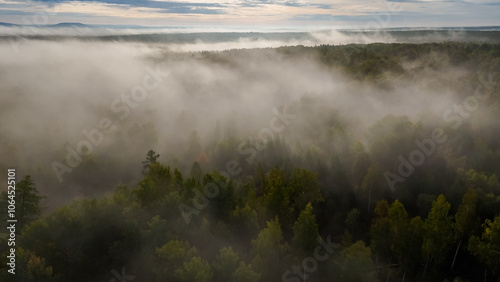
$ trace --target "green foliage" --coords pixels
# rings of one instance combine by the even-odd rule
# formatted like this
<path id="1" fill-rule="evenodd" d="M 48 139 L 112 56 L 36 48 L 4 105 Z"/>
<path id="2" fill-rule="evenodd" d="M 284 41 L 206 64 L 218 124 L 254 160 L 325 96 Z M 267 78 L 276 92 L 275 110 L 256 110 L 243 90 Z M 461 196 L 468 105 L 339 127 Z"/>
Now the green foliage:
<path id="1" fill-rule="evenodd" d="M 217 172 L 211 172 L 204 175 L 202 183 L 203 185 L 203 192 L 207 195 L 211 195 L 213 192 L 214 196 L 210 199 L 209 209 L 214 217 L 218 219 L 227 222 L 229 219 L 231 211 L 235 209 L 237 203 L 236 201 L 235 188 L 233 183 Z"/>
<path id="2" fill-rule="evenodd" d="M 437 199 L 433 204 L 432 208 L 424 222 L 424 233 L 422 249 L 424 255 L 427 260 L 427 263 L 432 262 L 438 265 L 442 263 L 447 251 L 448 251 L 453 241 L 453 231 L 452 218 L 448 214 L 450 209 L 450 205 L 446 200 L 445 195 L 439 195 Z"/>
<path id="3" fill-rule="evenodd" d="M 407 254 L 406 242 L 410 235 L 409 232 L 409 223 L 410 223 L 408 215 L 402 203 L 397 200 L 391 205 L 391 207 L 388 212 L 390 223 L 391 221 L 391 234 L 390 232 L 392 242 L 391 247 L 392 252 L 398 257 L 402 257 L 402 256 Z"/>
<path id="4" fill-rule="evenodd" d="M 85 200 L 73 203 L 57 210 L 49 216 L 33 222 L 27 226 L 18 240 L 19 244 L 24 248 L 45 259 L 46 265 L 52 266 L 54 272 L 62 279 L 77 281 L 86 281 L 94 279 L 100 274 L 111 270 L 113 262 L 123 264 L 136 254 L 140 244 L 139 228 L 135 222 L 123 217 L 120 209 L 108 199 L 101 200 Z M 88 273 L 88 269 L 95 269 L 93 273 Z"/>
<path id="5" fill-rule="evenodd" d="M 300 214 L 298 218 L 295 222 L 293 226 L 293 231 L 294 235 L 292 239 L 292 245 L 299 250 L 305 253 L 309 251 L 313 251 L 317 244 L 316 239 L 319 237 L 318 226 L 315 215 L 314 215 L 312 206 L 309 202 L 306 207 Z"/>
<path id="6" fill-rule="evenodd" d="M 170 264 L 177 265 L 184 261 L 188 258 L 194 257 L 198 252 L 195 248 L 190 246 L 189 242 L 176 240 L 171 240 L 166 244 L 161 247 L 156 249 L 156 253 L 159 258 L 166 261 Z"/>
<path id="7" fill-rule="evenodd" d="M 251 264 L 257 269 L 261 271 L 263 280 L 267 281 L 272 280 L 274 281 L 279 278 L 281 274 L 276 272 L 277 269 L 281 269 L 283 268 L 281 264 L 289 247 L 285 243 L 278 217 L 267 222 L 267 227 L 261 230 L 257 238 L 251 242 L 253 259 Z"/>
<path id="8" fill-rule="evenodd" d="M 476 190 L 469 189 L 464 195 L 461 203 L 455 215 L 455 224 L 456 234 L 460 236 L 460 240 L 463 237 L 468 238 L 476 229 L 479 224 L 479 220 L 476 209 L 477 205 L 478 198 Z"/>
<path id="9" fill-rule="evenodd" d="M 351 234 L 354 234 L 354 231 L 358 222 L 360 215 L 360 213 L 358 209 L 354 208 L 349 212 L 345 221 L 346 227 L 350 230 Z"/>
<path id="10" fill-rule="evenodd" d="M 39 192 L 37 188 L 30 175 L 26 175 L 24 178 L 15 185 L 15 197 L 9 196 L 4 190 L 1 194 L 1 205 L 4 211 L 6 211 L 10 200 L 15 200 L 15 218 L 17 221 L 17 225 L 16 232 L 20 232 L 23 227 L 39 217 L 42 209 L 40 205 L 40 201 L 46 196 L 39 196 Z M 5 212 L 4 214 L 4 220 L 7 220 Z"/>
<path id="11" fill-rule="evenodd" d="M 272 216 L 277 216 L 282 220 L 284 224 L 289 225 L 299 212 L 305 208 L 308 203 L 316 203 L 322 201 L 322 197 L 317 180 L 318 175 L 305 169 L 294 169 L 288 179 L 286 179 L 284 170 L 277 168 L 273 168 L 269 173 L 263 191 L 263 197 L 264 205 L 269 211 Z"/>
<path id="12" fill-rule="evenodd" d="M 263 200 L 264 206 L 268 208 L 272 215 L 278 215 L 281 219 L 286 218 L 286 220 L 290 220 L 291 214 L 293 210 L 290 203 L 290 192 L 289 187 L 286 186 L 284 171 L 277 168 L 273 168 L 269 173 L 266 184 L 263 190 Z"/>
<path id="13" fill-rule="evenodd" d="M 391 252 L 391 237 L 386 235 L 391 234 L 391 222 L 388 216 L 389 205 L 386 200 L 382 200 L 377 203 L 375 210 L 376 217 L 373 222 L 371 226 L 370 234 L 371 240 L 371 248 L 375 254 L 379 255 L 385 258 L 390 256 Z"/>
<path id="14" fill-rule="evenodd" d="M 197 260 L 187 266 L 183 264 L 198 256 L 198 250 L 194 247 L 190 246 L 189 242 L 185 241 L 176 240 L 172 240 L 160 247 L 155 250 L 155 254 L 160 260 L 160 266 L 158 270 L 158 277 L 163 277 L 169 279 L 173 279 L 174 275 L 179 279 L 179 274 L 181 277 L 185 277 L 185 275 L 191 275 L 194 274 L 190 272 L 192 266 L 195 266 L 195 264 L 201 262 Z M 189 273 L 185 273 L 182 267 L 184 266 Z"/>
<path id="15" fill-rule="evenodd" d="M 425 231 L 424 227 L 424 223 L 419 216 L 410 219 L 410 225 L 409 230 L 407 234 L 406 241 L 406 252 L 402 259 L 403 267 L 408 270 L 412 271 L 414 275 L 418 273 L 416 270 L 422 260 L 422 252 L 423 236 Z"/>
<path id="16" fill-rule="evenodd" d="M 261 281 L 260 276 L 261 278 L 261 275 L 253 270 L 251 266 L 247 266 L 242 262 L 238 268 L 237 268 L 233 274 L 231 282 L 257 282 Z"/>
<path id="17" fill-rule="evenodd" d="M 167 193 L 171 188 L 171 183 L 172 177 L 170 167 L 155 162 L 149 165 L 149 172 L 145 176 L 145 177 L 139 184 L 139 189 L 133 190 L 138 199 L 142 207 L 151 207 L 160 202 L 165 197 Z"/>
<path id="18" fill-rule="evenodd" d="M 498 179 L 496 175 L 497 174 L 492 174 L 489 178 L 487 183 L 488 187 L 494 194 L 499 195 L 500 193 L 500 182 L 499 184 Z"/>
<path id="19" fill-rule="evenodd" d="M 373 262 L 371 258 L 371 251 L 369 247 L 367 247 L 363 241 L 357 241 L 357 242 L 348 247 L 341 251 L 340 258 L 337 262 L 337 264 L 340 270 L 339 277 L 341 281 L 377 281 L 374 276 L 373 268 L 374 268 Z"/>
<path id="20" fill-rule="evenodd" d="M 38 256 L 32 252 L 26 250 L 22 248 L 17 249 L 18 254 L 16 264 L 17 264 L 15 277 L 16 281 L 37 282 L 52 281 L 54 277 L 53 276 L 53 271 L 52 267 L 47 265 L 45 259 Z"/>
<path id="21" fill-rule="evenodd" d="M 143 166 L 143 169 L 149 168 L 149 166 L 155 163 L 157 163 L 156 162 L 160 155 L 158 154 L 156 154 L 156 152 L 152 150 L 149 150 L 147 154 L 147 156 L 146 161 L 144 161 L 142 162 Z"/>
<path id="22" fill-rule="evenodd" d="M 213 263 L 214 275 L 214 279 L 217 281 L 230 281 L 234 272 L 235 272 L 239 265 L 239 254 L 233 251 L 232 247 L 225 247 L 220 249 L 218 255 Z"/>
<path id="23" fill-rule="evenodd" d="M 200 257 L 197 256 L 192 258 L 187 262 L 184 263 L 182 268 L 176 270 L 175 275 L 180 281 L 193 282 L 207 282 L 212 281 L 213 272 L 209 264 Z"/>
<path id="24" fill-rule="evenodd" d="M 258 216 L 256 211 L 250 207 L 249 203 L 246 203 L 244 208 L 237 206 L 231 213 L 230 218 L 231 216 L 231 225 L 235 231 L 240 237 L 243 237 L 254 234 L 256 230 L 259 230 Z"/>
<path id="25" fill-rule="evenodd" d="M 318 179 L 318 174 L 308 170 L 299 168 L 295 168 L 291 173 L 288 183 L 293 208 L 296 213 L 304 209 L 308 203 L 316 203 L 322 201 L 323 199 L 317 179 Z"/>
<path id="26" fill-rule="evenodd" d="M 469 244 L 469 251 L 478 258 L 493 271 L 494 274 L 498 274 L 500 270 L 500 216 L 497 216 L 493 221 L 486 219 L 483 225 L 483 232 L 481 237 L 477 236 L 471 236 Z"/>
<path id="27" fill-rule="evenodd" d="M 361 185 L 361 190 L 363 194 L 368 196 L 368 211 L 370 211 L 372 203 L 379 200 L 382 196 L 381 194 L 383 190 L 381 173 L 376 165 L 372 164 L 368 169 L 366 174 L 363 178 Z"/>

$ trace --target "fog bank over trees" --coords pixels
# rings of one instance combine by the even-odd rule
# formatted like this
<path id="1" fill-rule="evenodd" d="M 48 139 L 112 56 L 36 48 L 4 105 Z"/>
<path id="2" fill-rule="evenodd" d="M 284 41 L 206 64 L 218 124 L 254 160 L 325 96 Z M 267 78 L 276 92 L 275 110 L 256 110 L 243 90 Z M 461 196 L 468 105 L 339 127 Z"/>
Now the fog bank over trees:
<path id="1" fill-rule="evenodd" d="M 16 168 L 18 174 L 32 176 L 23 184 L 27 191 L 40 193 L 33 209 L 37 211 L 19 232 L 19 281 L 108 281 L 114 277 L 111 271 L 125 269 L 139 281 L 296 281 L 300 278 L 293 266 L 312 256 L 317 245 L 325 246 L 329 258 L 307 273 L 310 281 L 408 281 L 433 281 L 461 277 L 466 281 L 498 279 L 500 192 L 500 138 L 499 106 L 500 54 L 496 31 L 477 31 L 469 38 L 466 31 L 417 31 L 404 35 L 404 31 L 384 31 L 377 40 L 365 42 L 363 32 L 356 35 L 339 32 L 247 38 L 216 33 L 193 41 L 189 35 L 143 35 L 94 35 L 4 36 L 0 48 L 0 170 Z M 446 37 L 442 32 L 454 32 L 457 37 Z M 2 236 L 0 252 L 7 252 Z M 7 175 L 2 173 L 0 181 L 7 182 Z M 2 206 L 8 202 L 4 192 Z"/>
<path id="2" fill-rule="evenodd" d="M 413 45 L 399 58 L 378 52 L 383 45 L 305 48 L 299 47 L 230 51 L 211 53 L 172 53 L 155 45 L 132 43 L 69 41 L 32 41 L 24 42 L 20 53 L 14 54 L 7 43 L 2 45 L 2 110 L 4 154 L 1 165 L 22 167 L 30 173 L 40 173 L 51 187 L 66 188 L 56 193 L 61 195 L 79 193 L 90 195 L 96 191 L 108 190 L 109 184 L 131 181 L 139 175 L 135 172 L 147 150 L 154 148 L 165 162 L 178 161 L 180 166 L 188 168 L 203 151 L 210 158 L 220 142 L 242 142 L 250 136 L 258 137 L 259 130 L 267 127 L 274 114 L 273 109 L 289 108 L 298 117 L 275 137 L 285 139 L 294 153 L 300 148 L 318 147 L 318 136 L 324 135 L 325 127 L 337 124 L 348 140 L 358 140 L 366 144 L 367 129 L 376 121 L 388 115 L 407 116 L 415 123 L 422 117 L 436 116 L 435 122 L 439 122 L 444 111 L 460 100 L 461 96 L 470 94 L 474 86 L 469 83 L 464 87 L 462 78 L 477 75 L 465 66 L 441 59 L 444 54 L 456 46 Z M 92 149 L 92 153 L 74 171 L 63 176 L 64 182 L 60 184 L 51 166 L 54 161 L 64 164 L 70 147 L 75 150 L 80 141 L 89 139 L 81 132 L 99 128 L 99 121 L 109 117 L 117 131 L 103 135 L 102 143 Z M 134 101 L 131 91 L 142 83 L 152 70 L 168 73 L 141 101 Z M 90 189 L 78 181 L 71 181 L 86 169 L 93 169 L 100 177 L 83 177 L 83 181 L 92 181 L 94 188 Z M 105 166 L 115 164 L 121 168 L 112 173 L 96 168 L 100 164 Z M 199 149 L 187 158 L 184 152 L 190 147 Z M 218 168 L 214 163 L 206 163 L 212 168 Z M 124 96 L 133 100 L 127 105 Z M 241 155 L 237 151 L 226 157 Z M 393 45 L 402 51 L 404 45 Z M 65 189 L 73 184 L 81 187 Z"/>

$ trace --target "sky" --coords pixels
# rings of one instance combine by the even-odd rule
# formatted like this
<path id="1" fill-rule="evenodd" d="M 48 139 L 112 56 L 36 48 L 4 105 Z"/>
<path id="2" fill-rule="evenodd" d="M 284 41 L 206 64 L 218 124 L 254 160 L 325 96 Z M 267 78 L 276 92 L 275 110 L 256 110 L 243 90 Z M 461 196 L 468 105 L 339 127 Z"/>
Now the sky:
<path id="1" fill-rule="evenodd" d="M 219 27 L 255 27 L 264 28 L 269 27 L 298 28 L 363 28 L 374 29 L 396 27 L 439 27 L 490 26 L 500 26 L 500 0 L 313 0 L 309 1 L 303 0 L 182 0 L 176 1 L 154 0 L 99 0 L 95 1 L 83 0 L 0 0 L 0 22 L 37 25 L 44 24 L 55 24 L 63 22 L 78 22 L 86 24 L 113 25 L 174 26 Z"/>

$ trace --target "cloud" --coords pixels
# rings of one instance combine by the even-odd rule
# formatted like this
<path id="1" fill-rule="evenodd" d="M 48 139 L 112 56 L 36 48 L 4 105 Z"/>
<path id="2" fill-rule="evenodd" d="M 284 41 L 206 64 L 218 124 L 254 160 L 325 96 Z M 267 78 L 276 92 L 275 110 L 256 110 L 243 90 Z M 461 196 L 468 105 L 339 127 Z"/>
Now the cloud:
<path id="1" fill-rule="evenodd" d="M 160 1 L 153 1 L 147 0 L 143 1 L 131 0 L 105 0 L 103 1 L 94 1 L 92 2 L 110 5 L 118 5 L 123 8 L 151 8 L 156 10 L 161 13 L 175 13 L 182 14 L 186 13 L 191 14 L 217 14 L 224 13 L 220 10 L 216 10 L 215 8 L 221 8 L 225 6 L 217 3 L 189 2 L 182 2 Z M 87 3 L 90 1 L 78 0 L 37 0 L 35 1 L 46 3 L 76 3 L 80 2 Z"/>
<path id="2" fill-rule="evenodd" d="M 374 19 L 368 17 L 354 17 L 376 13 L 392 15 L 390 26 L 437 26 L 441 25 L 450 26 L 459 26 L 500 25 L 499 15 L 500 11 L 499 3 L 489 0 L 464 1 L 452 0 L 357 0 L 353 1 L 341 0 L 335 2 L 328 0 L 234 0 L 223 2 L 217 2 L 213 0 L 193 0 L 173 1 L 151 0 L 98 0 L 94 1 L 80 0 L 36 0 L 27 2 L 14 0 L 0 0 L 1 5 L 0 14 L 6 16 L 2 19 L 14 19 L 12 23 L 22 23 L 21 18 L 22 13 L 36 13 L 48 8 L 57 13 L 50 19 L 54 23 L 64 21 L 107 24 L 164 25 L 203 25 L 207 26 L 236 25 L 254 26 L 259 25 L 277 25 L 282 26 L 307 25 L 321 25 L 329 22 L 338 23 L 340 19 L 344 19 L 343 25 L 352 25 L 363 26 Z M 396 16 L 413 14 L 418 16 L 406 18 Z M 399 10 L 396 14 L 390 9 L 397 5 Z M 444 16 L 434 17 L 438 14 Z"/>
<path id="3" fill-rule="evenodd" d="M 331 115 L 337 115 L 353 123 L 349 125 L 356 137 L 362 137 L 362 132 L 376 120 L 387 114 L 417 116 L 424 109 L 439 113 L 441 105 L 448 106 L 447 88 L 425 89 L 437 79 L 458 79 L 464 75 L 460 70 L 431 70 L 419 79 L 391 84 L 390 90 L 366 87 L 335 71 L 330 71 L 311 57 L 291 56 L 270 49 L 250 50 L 235 50 L 218 53 L 190 53 L 194 51 L 298 45 L 341 44 L 356 42 L 399 42 L 398 38 L 376 34 L 372 37 L 360 32 L 349 34 L 335 31 L 304 34 L 253 34 L 245 33 L 247 37 L 230 34 L 211 34 L 212 40 L 202 39 L 203 35 L 186 40 L 190 35 L 174 34 L 159 44 L 145 40 L 123 42 L 117 37 L 102 39 L 76 38 L 60 40 L 26 40 L 19 48 L 20 52 L 14 54 L 10 40 L 0 41 L 0 91 L 7 94 L 0 96 L 0 117 L 2 134 L 0 138 L 0 167 L 22 167 L 25 172 L 44 179 L 39 186 L 50 199 L 71 198 L 76 191 L 102 193 L 115 185 L 116 180 L 133 183 L 140 175 L 140 163 L 148 149 L 154 148 L 166 162 L 177 158 L 191 165 L 193 160 L 178 154 L 185 151 L 187 138 L 193 130 L 197 130 L 202 139 L 212 141 L 219 125 L 226 133 L 242 140 L 268 124 L 274 108 L 301 100 L 309 105 L 291 127 L 287 137 L 290 144 L 302 143 L 307 146 L 318 142 L 307 129 L 329 122 Z M 95 177 L 78 178 L 79 172 L 93 167 L 79 167 L 71 175 L 76 181 L 69 180 L 60 187 L 50 166 L 52 161 L 65 161 L 67 143 L 73 147 L 83 138 L 82 130 L 92 130 L 102 118 L 110 118 L 120 128 L 116 134 L 106 135 L 102 144 L 94 148 L 93 155 L 101 167 L 116 166 L 121 175 L 107 174 L 108 170 L 99 169 Z M 136 107 L 130 110 L 130 117 L 121 121 L 111 105 L 125 93 L 129 95 L 131 90 L 144 81 L 145 68 L 156 64 L 171 74 Z M 86 185 L 84 189 L 66 183 L 81 183 L 97 179 L 97 185 Z M 427 69 L 413 63 L 407 66 L 413 71 Z M 186 38 L 173 43 L 175 36 Z M 450 37 L 441 36 L 442 41 Z M 143 39 L 147 36 L 136 35 Z"/>

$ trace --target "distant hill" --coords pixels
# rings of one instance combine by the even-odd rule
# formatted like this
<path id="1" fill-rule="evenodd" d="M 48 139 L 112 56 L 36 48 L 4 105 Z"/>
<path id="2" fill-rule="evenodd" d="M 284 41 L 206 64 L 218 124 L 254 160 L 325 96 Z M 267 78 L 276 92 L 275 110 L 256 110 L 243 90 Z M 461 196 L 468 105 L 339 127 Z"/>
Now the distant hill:
<path id="1" fill-rule="evenodd" d="M 91 27 L 91 26 L 80 23 L 72 22 L 64 22 L 62 23 L 55 24 L 49 25 L 37 25 L 40 27 L 59 28 L 68 27 Z M 35 26 L 33 25 L 21 25 L 3 22 L 0 22 L 0 26 L 12 27 L 21 26 Z"/>
<path id="2" fill-rule="evenodd" d="M 52 25 L 48 25 L 47 27 L 52 27 L 56 28 L 65 27 L 91 27 L 89 26 L 81 23 L 65 22 L 64 23 L 60 23 Z"/>
<path id="3" fill-rule="evenodd" d="M 16 26 L 20 26 L 16 24 L 7 23 L 3 22 L 0 22 L 0 26 L 5 26 L 9 27 L 13 26 L 11 27 Z"/>

